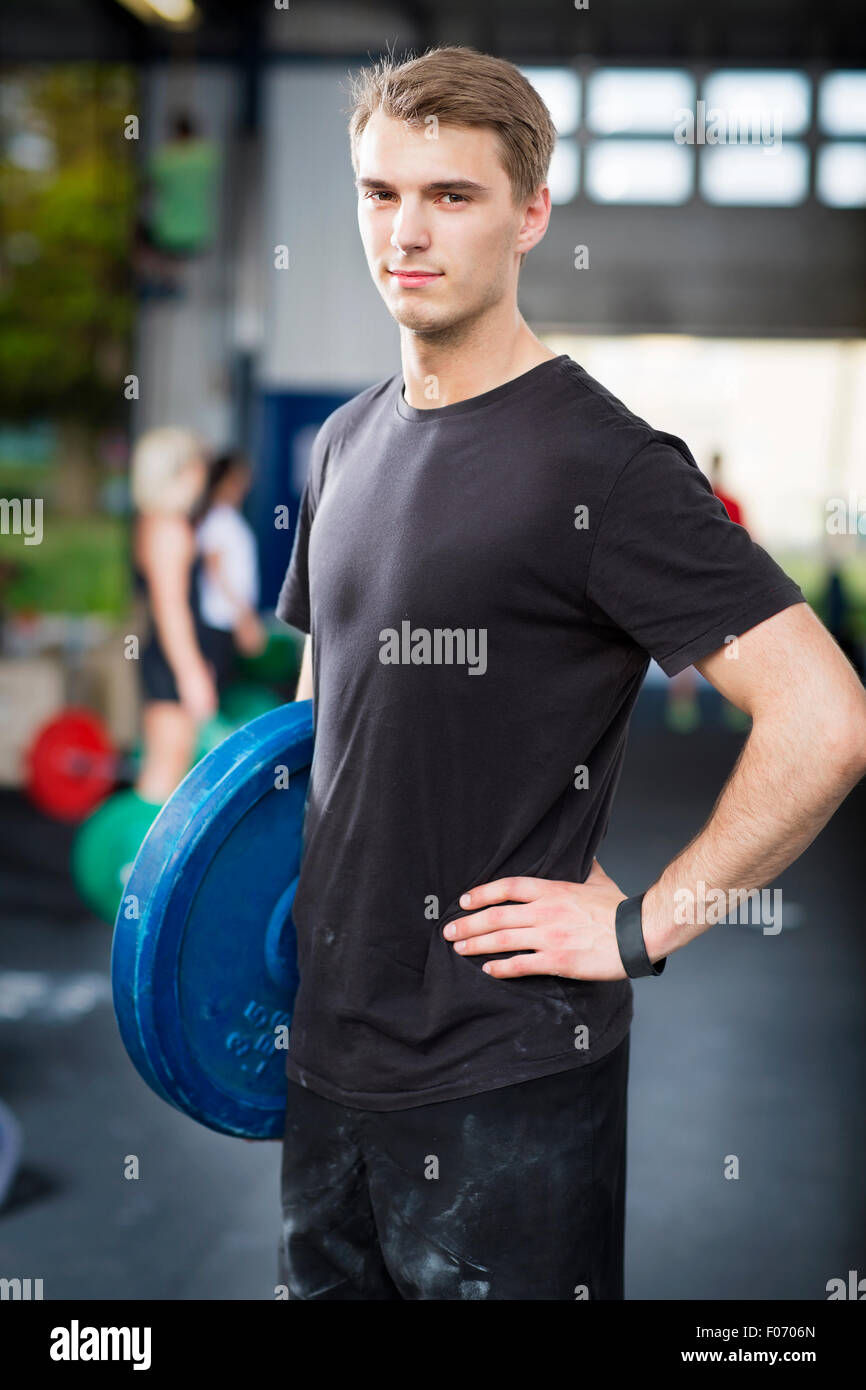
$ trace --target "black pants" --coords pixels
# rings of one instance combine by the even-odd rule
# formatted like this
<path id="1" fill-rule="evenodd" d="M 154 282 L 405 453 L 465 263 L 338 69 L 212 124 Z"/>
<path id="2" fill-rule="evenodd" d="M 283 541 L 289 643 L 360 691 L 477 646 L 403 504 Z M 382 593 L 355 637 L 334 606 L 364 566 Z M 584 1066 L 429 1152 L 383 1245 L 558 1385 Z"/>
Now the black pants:
<path id="1" fill-rule="evenodd" d="M 283 1231 L 280 1252 L 280 1280 L 291 1299 L 350 1300 L 527 1300 L 622 1299 L 629 1033 L 610 1054 L 586 1066 L 463 1098 L 386 1113 L 344 1107 L 290 1081 L 282 1163 Z"/>
<path id="2" fill-rule="evenodd" d="M 143 697 L 144 701 L 164 701 L 179 702 L 179 695 L 173 670 L 153 629 L 141 653 L 140 669 Z M 198 643 L 203 656 L 213 667 L 218 691 L 221 695 L 233 672 L 235 657 L 234 639 L 230 631 L 212 628 L 197 620 L 195 629 Z"/>

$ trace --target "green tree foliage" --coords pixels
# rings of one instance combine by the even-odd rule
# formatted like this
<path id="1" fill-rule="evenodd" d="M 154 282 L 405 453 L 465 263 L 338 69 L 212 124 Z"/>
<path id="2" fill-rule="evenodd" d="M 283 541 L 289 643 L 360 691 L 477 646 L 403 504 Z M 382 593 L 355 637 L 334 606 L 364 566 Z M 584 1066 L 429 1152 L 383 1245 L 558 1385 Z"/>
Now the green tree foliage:
<path id="1" fill-rule="evenodd" d="M 127 407 L 122 390 L 135 308 L 130 262 L 137 196 L 136 141 L 125 138 L 125 119 L 137 111 L 135 74 L 132 68 L 90 63 L 9 70 L 4 73 L 0 161 L 0 418 L 10 422 L 42 417 L 94 427 L 125 422 Z"/>

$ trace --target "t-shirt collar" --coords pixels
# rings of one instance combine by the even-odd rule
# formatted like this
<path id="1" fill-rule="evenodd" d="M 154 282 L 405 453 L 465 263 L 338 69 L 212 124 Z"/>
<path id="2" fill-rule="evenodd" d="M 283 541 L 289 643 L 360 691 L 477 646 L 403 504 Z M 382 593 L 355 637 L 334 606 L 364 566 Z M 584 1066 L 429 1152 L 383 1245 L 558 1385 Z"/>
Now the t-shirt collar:
<path id="1" fill-rule="evenodd" d="M 405 420 L 415 423 L 428 423 L 485 409 L 522 391 L 538 384 L 539 376 L 559 369 L 561 364 L 569 360 L 568 354 L 561 354 L 556 357 L 547 359 L 525 372 L 484 393 L 449 405 L 427 409 L 418 409 L 408 404 L 403 394 L 405 381 L 401 371 L 394 378 L 394 396 L 396 412 Z"/>

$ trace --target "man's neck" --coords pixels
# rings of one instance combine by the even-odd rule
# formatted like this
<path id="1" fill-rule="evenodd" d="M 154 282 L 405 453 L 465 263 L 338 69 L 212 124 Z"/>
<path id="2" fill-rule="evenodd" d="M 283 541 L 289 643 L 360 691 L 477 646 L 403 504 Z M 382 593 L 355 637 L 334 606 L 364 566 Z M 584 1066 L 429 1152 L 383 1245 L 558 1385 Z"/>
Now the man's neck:
<path id="1" fill-rule="evenodd" d="M 521 318 L 510 338 L 493 339 L 483 332 L 460 344 L 433 343 L 405 330 L 402 334 L 402 369 L 406 404 L 417 409 L 434 409 L 457 403 L 485 393 L 521 375 L 557 355 L 540 342 Z"/>

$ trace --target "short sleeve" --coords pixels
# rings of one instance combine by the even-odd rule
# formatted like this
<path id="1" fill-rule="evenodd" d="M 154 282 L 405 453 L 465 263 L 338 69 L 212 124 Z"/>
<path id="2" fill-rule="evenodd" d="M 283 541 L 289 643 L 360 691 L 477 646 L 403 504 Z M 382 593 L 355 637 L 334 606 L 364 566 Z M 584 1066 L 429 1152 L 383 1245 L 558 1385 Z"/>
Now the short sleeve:
<path id="1" fill-rule="evenodd" d="M 588 566 L 586 596 L 591 618 L 603 625 L 612 624 L 629 635 L 670 677 L 722 646 L 728 637 L 738 636 L 787 607 L 805 600 L 799 587 L 741 525 L 733 523 L 683 441 L 657 430 L 653 438 L 623 467 L 603 507 Z"/>
<path id="2" fill-rule="evenodd" d="M 220 551 L 226 548 L 228 537 L 224 516 L 218 508 L 208 512 L 198 527 L 197 534 L 200 551 L 204 554 L 209 554 Z"/>
<path id="3" fill-rule="evenodd" d="M 279 594 L 275 610 L 277 618 L 308 634 L 311 628 L 308 560 L 309 540 L 313 517 L 313 510 L 311 494 L 311 480 L 309 477 L 302 494 L 290 560 Z"/>
<path id="4" fill-rule="evenodd" d="M 316 434 L 311 450 L 307 479 L 302 492 L 290 559 L 275 609 L 276 618 L 309 634 L 311 629 L 311 614 L 309 580 L 309 546 L 311 530 L 323 486 L 328 452 L 326 438 L 328 421 L 325 421 Z"/>

